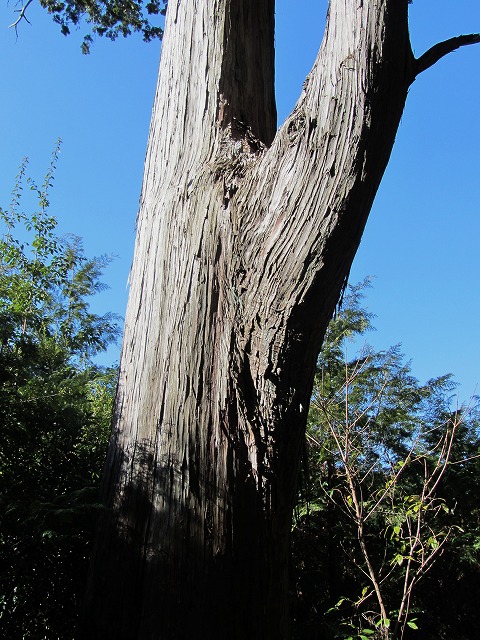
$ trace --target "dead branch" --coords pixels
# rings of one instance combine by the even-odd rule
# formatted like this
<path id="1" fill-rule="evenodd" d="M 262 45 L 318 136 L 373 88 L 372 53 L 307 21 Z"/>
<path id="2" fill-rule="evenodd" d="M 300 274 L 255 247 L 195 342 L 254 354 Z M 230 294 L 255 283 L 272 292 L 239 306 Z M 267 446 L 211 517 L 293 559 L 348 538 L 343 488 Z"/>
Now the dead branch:
<path id="1" fill-rule="evenodd" d="M 418 75 L 438 62 L 443 57 L 463 46 L 480 43 L 480 34 L 470 34 L 466 35 L 461 35 L 441 42 L 433 46 L 415 61 L 414 70 L 412 81 L 413 82 Z"/>
<path id="2" fill-rule="evenodd" d="M 18 25 L 21 21 L 23 18 L 27 23 L 31 24 L 26 15 L 26 11 L 29 6 L 33 1 L 34 0 L 27 0 L 26 4 L 23 5 L 20 9 L 16 9 L 15 12 L 19 13 L 19 14 L 18 18 L 7 28 L 14 28 L 15 30 L 16 35 L 18 36 Z"/>

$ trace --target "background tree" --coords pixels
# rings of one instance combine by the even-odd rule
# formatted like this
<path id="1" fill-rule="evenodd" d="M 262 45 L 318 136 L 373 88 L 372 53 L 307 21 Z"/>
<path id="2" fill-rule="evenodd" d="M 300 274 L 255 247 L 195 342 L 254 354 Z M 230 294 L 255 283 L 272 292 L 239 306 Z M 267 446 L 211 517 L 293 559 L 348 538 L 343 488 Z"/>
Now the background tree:
<path id="1" fill-rule="evenodd" d="M 433 379 L 420 386 L 396 347 L 384 352 L 375 352 L 365 344 L 353 358 L 347 356 L 351 343 L 358 348 L 365 331 L 372 327 L 370 315 L 361 307 L 363 287 L 353 288 L 337 317 L 330 323 L 319 359 L 307 429 L 308 475 L 293 530 L 295 638 L 369 637 L 390 638 L 409 637 L 408 630 L 421 629 L 422 638 L 465 637 L 477 626 L 474 599 L 460 597 L 464 619 L 461 623 L 451 607 L 443 610 L 432 602 L 451 583 L 470 586 L 475 594 L 480 566 L 476 544 L 478 511 L 457 483 L 457 473 L 469 473 L 469 488 L 479 487 L 479 421 L 477 401 L 451 412 L 451 396 L 454 386 L 450 375 Z"/>
<path id="2" fill-rule="evenodd" d="M 26 176 L 27 160 L 22 164 L 9 209 L 0 209 L 3 234 L 0 240 L 0 425 L 0 626 L 3 637 L 11 639 L 72 639 L 84 585 L 93 528 L 99 506 L 98 487 L 110 426 L 112 400 L 118 371 L 95 366 L 92 359 L 118 336 L 117 319 L 110 315 L 100 316 L 89 311 L 89 298 L 104 288 L 99 278 L 109 258 L 86 259 L 80 240 L 74 237 L 61 238 L 56 233 L 57 220 L 49 213 L 49 199 L 59 147 L 57 147 L 42 187 Z M 33 213 L 24 213 L 23 205 L 29 189 L 37 206 Z"/>
<path id="3" fill-rule="evenodd" d="M 160 25 L 159 20 L 152 22 L 152 18 L 159 15 L 165 15 L 167 0 L 129 1 L 116 2 L 109 0 L 96 0 L 85 2 L 85 0 L 39 0 L 41 6 L 45 8 L 59 26 L 63 35 L 69 35 L 72 28 L 79 28 L 85 22 L 90 30 L 84 37 L 82 44 L 82 53 L 89 53 L 92 44 L 95 36 L 104 36 L 114 41 L 118 36 L 127 36 L 134 32 L 141 32 L 145 43 L 157 38 L 161 39 L 163 35 L 163 30 Z M 18 33 L 18 29 L 22 21 L 29 22 L 28 15 L 28 9 L 34 0 L 26 0 L 15 12 L 19 14 L 10 26 Z"/>
<path id="4" fill-rule="evenodd" d="M 325 35 L 316 61 L 294 110 L 277 132 L 274 95 L 274 0 L 175 0 L 169 3 L 145 172 L 117 398 L 115 427 L 107 460 L 103 494 L 110 510 L 104 516 L 94 553 L 83 635 L 90 640 L 152 638 L 160 631 L 165 639 L 190 637 L 279 639 L 288 636 L 287 569 L 291 515 L 296 493 L 297 471 L 317 356 L 326 327 L 345 282 L 381 177 L 387 164 L 409 87 L 418 75 L 451 50 L 480 40 L 478 35 L 462 36 L 435 46 L 415 60 L 408 36 L 408 0 L 331 0 Z"/>

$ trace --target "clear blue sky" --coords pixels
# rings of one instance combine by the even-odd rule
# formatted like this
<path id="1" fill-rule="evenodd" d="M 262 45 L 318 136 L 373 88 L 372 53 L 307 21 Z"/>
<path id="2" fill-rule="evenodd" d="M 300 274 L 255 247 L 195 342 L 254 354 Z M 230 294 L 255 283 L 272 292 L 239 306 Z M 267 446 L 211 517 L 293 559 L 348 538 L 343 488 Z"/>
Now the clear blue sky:
<path id="1" fill-rule="evenodd" d="M 479 297 L 478 278 L 480 271 L 480 44 L 457 51 L 418 78 L 411 90 L 394 151 L 351 273 L 352 284 L 369 275 L 376 276 L 366 304 L 376 316 L 377 331 L 368 338 L 377 349 L 401 342 L 404 353 L 413 360 L 413 373 L 421 380 L 452 371 L 461 385 L 461 398 L 467 399 L 480 381 Z M 103 278 L 112 287 L 95 301 L 96 312 L 115 311 L 123 316 L 127 297 L 126 284 L 133 251 L 135 221 L 161 44 L 144 44 L 138 35 L 112 43 L 98 38 L 89 57 L 80 55 L 81 32 L 66 38 L 38 4 L 29 7 L 30 24 L 20 25 L 18 41 L 7 27 L 12 21 L 13 1 L 0 7 L 1 100 L 0 105 L 0 204 L 7 206 L 18 166 L 25 155 L 30 158 L 31 174 L 42 179 L 57 137 L 64 139 L 50 211 L 60 218 L 62 231 L 83 236 L 87 255 L 112 254 L 119 256 Z M 294 104 L 321 42 L 326 12 L 327 0 L 277 0 L 277 86 L 279 121 L 284 119 Z M 417 56 L 438 41 L 461 33 L 480 32 L 480 2 L 476 0 L 414 0 L 410 20 L 413 47 Z M 110 351 L 109 360 L 118 358 L 117 351 Z"/>

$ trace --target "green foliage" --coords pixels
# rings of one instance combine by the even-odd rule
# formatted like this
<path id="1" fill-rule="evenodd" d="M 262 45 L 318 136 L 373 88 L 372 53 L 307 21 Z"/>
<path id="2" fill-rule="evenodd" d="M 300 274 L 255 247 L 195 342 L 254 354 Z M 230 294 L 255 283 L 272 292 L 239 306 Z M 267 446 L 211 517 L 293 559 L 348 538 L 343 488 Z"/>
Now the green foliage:
<path id="1" fill-rule="evenodd" d="M 451 395 L 455 387 L 449 375 L 435 378 L 422 385 L 414 378 L 398 347 L 379 353 L 364 345 L 353 359 L 347 356 L 352 339 L 359 345 L 365 332 L 371 329 L 371 316 L 361 307 L 365 283 L 353 289 L 344 306 L 330 325 L 318 364 L 307 431 L 309 477 L 302 482 L 303 490 L 293 529 L 293 597 L 296 638 L 364 638 L 414 637 L 419 628 L 423 638 L 467 638 L 477 623 L 475 599 L 479 597 L 480 560 L 478 543 L 480 511 L 474 497 L 480 488 L 479 419 L 476 403 L 451 411 Z M 456 584 L 462 596 L 457 602 L 446 584 Z M 454 609 L 462 611 L 461 625 Z"/>
<path id="2" fill-rule="evenodd" d="M 114 41 L 119 36 L 127 36 L 134 32 L 141 33 L 145 42 L 163 38 L 163 30 L 160 25 L 152 22 L 152 17 L 159 16 L 164 16 L 166 12 L 167 0 L 128 0 L 40 0 L 40 4 L 52 15 L 53 19 L 59 26 L 63 35 L 70 35 L 72 28 L 78 29 L 82 23 L 86 23 L 90 31 L 84 37 L 82 44 L 82 52 L 88 54 L 95 36 L 104 36 Z M 17 30 L 19 22 L 23 19 L 28 21 L 27 10 L 32 0 L 27 0 L 19 11 L 19 17 L 13 25 Z"/>
<path id="3" fill-rule="evenodd" d="M 104 288 L 99 281 L 102 270 L 109 262 L 108 258 L 86 259 L 77 237 L 61 238 L 56 235 L 56 219 L 49 214 L 49 193 L 52 186 L 59 147 L 58 145 L 41 188 L 26 175 L 27 161 L 22 164 L 9 209 L 0 209 L 4 231 L 0 243 L 0 421 L 2 432 L 0 444 L 0 623 L 5 638 L 66 639 L 73 637 L 76 616 L 84 585 L 90 542 L 99 505 L 98 486 L 109 432 L 113 393 L 116 382 L 116 369 L 101 369 L 91 359 L 117 337 L 119 330 L 113 315 L 99 316 L 89 310 L 88 298 Z M 22 196 L 33 194 L 37 206 L 33 213 L 25 214 L 22 209 Z"/>
<path id="4" fill-rule="evenodd" d="M 0 338 L 4 351 L 12 352 L 13 345 L 23 350 L 33 350 L 43 343 L 46 347 L 63 349 L 68 355 L 68 361 L 88 364 L 93 356 L 104 350 L 120 334 L 115 319 L 111 314 L 99 316 L 89 312 L 88 298 L 106 287 L 98 281 L 101 273 L 111 260 L 107 256 L 91 259 L 84 257 L 81 240 L 74 236 L 60 238 L 55 233 L 57 220 L 48 213 L 49 197 L 60 147 L 60 141 L 54 152 L 50 166 L 41 188 L 30 178 L 26 178 L 27 159 L 23 162 L 14 188 L 12 201 L 9 210 L 0 209 L 0 218 L 5 230 L 0 242 L 0 311 L 2 323 Z M 20 208 L 22 194 L 25 187 L 35 194 L 38 208 L 27 216 Z"/>

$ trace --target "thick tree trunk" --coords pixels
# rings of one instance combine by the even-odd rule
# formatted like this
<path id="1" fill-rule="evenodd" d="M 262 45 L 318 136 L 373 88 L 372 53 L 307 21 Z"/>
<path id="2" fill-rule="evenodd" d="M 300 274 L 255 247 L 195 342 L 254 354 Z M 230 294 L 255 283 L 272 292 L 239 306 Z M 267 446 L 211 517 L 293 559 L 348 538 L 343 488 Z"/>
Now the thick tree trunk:
<path id="1" fill-rule="evenodd" d="M 290 524 L 298 464 L 315 362 L 323 335 L 346 278 L 389 156 L 413 71 L 407 24 L 407 0 L 332 0 L 323 44 L 293 113 L 276 134 L 273 86 L 273 0 L 169 0 L 160 74 L 149 141 L 118 388 L 115 423 L 107 461 L 104 490 L 109 509 L 102 522 L 93 559 L 83 632 L 84 639 L 123 640 L 206 638 L 216 640 L 287 638 L 286 574 Z"/>

